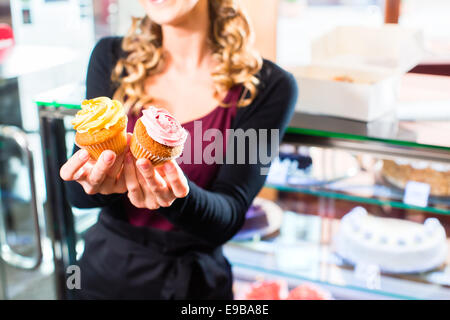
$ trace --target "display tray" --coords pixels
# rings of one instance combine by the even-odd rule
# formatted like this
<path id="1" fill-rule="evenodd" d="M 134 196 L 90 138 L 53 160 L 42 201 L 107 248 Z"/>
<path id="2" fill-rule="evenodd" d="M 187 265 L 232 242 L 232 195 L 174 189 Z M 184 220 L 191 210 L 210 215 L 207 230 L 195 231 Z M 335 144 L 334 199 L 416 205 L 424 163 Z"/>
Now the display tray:
<path id="1" fill-rule="evenodd" d="M 359 165 L 356 157 L 349 153 L 344 151 L 333 150 L 314 147 L 309 147 L 308 151 L 312 164 L 306 168 L 300 169 L 294 169 L 296 162 L 284 159 L 276 158 L 272 163 L 270 172 L 266 181 L 269 183 L 280 184 L 286 184 L 292 186 L 309 187 L 322 186 L 345 179 L 355 176 L 359 171 Z"/>
<path id="2" fill-rule="evenodd" d="M 419 269 L 415 268 L 407 270 L 400 272 L 396 270 L 384 269 L 380 269 L 380 274 L 385 275 L 394 275 L 405 276 L 410 275 L 412 276 L 434 271 L 445 270 L 446 266 L 445 262 L 444 264 L 438 264 L 433 266 L 433 267 L 425 269 Z M 355 262 L 340 256 L 340 255 L 336 253 L 332 253 L 334 254 L 336 259 L 340 259 L 341 263 L 339 265 L 342 267 L 348 267 L 353 269 L 357 267 L 358 264 Z M 447 253 L 443 253 L 444 256 L 441 255 L 440 257 L 446 257 Z M 405 278 L 408 279 L 408 277 Z"/>
<path id="3" fill-rule="evenodd" d="M 448 258 L 446 264 L 427 272 L 406 273 L 396 274 L 381 272 L 375 275 L 369 271 L 355 268 L 336 255 L 332 247 L 332 236 L 339 224 L 339 219 L 325 219 L 321 217 L 290 212 L 285 212 L 282 228 L 279 235 L 273 238 L 259 241 L 231 242 L 225 246 L 224 251 L 233 266 L 237 268 L 243 268 L 256 276 L 271 275 L 291 281 L 310 281 L 320 284 L 354 291 L 354 298 L 358 297 L 359 292 L 374 294 L 392 298 L 407 299 L 450 299 L 450 270 Z"/>
<path id="4" fill-rule="evenodd" d="M 405 189 L 392 183 L 389 179 L 378 172 L 377 177 L 377 182 L 389 188 L 392 192 L 395 197 L 396 198 L 400 200 L 403 196 L 405 191 Z M 435 204 L 439 205 L 448 206 L 450 205 L 450 197 L 430 194 L 429 198 L 432 203 Z"/>

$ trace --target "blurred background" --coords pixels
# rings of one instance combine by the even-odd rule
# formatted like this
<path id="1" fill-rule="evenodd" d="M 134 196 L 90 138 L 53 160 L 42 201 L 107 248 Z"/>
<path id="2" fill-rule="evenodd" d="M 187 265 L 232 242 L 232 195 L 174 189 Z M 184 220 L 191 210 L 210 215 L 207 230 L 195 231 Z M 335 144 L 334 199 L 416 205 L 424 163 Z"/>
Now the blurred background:
<path id="1" fill-rule="evenodd" d="M 65 103 L 69 106 L 80 102 L 83 96 L 85 76 L 90 53 L 96 41 L 105 36 L 123 35 L 130 25 L 131 16 L 142 16 L 143 12 L 137 0 L 0 0 L 0 188 L 1 192 L 0 219 L 0 299 L 48 299 L 65 298 L 61 291 L 61 270 L 54 264 L 67 254 L 64 239 L 58 239 L 59 226 L 55 216 L 47 214 L 49 182 L 45 177 L 45 157 L 49 149 L 42 146 L 40 117 L 37 104 Z M 396 24 L 409 33 L 386 40 L 378 33 L 375 47 L 367 47 L 361 42 L 354 44 L 368 51 L 380 48 L 380 55 L 404 40 L 405 45 L 371 67 L 394 68 L 396 77 L 408 72 L 416 75 L 433 75 L 439 78 L 425 78 L 418 82 L 415 77 L 401 80 L 410 84 L 407 88 L 401 86 L 399 94 L 404 101 L 412 100 L 410 93 L 418 94 L 416 89 L 423 83 L 432 83 L 431 87 L 420 93 L 422 99 L 445 101 L 434 108 L 439 115 L 430 116 L 422 104 L 403 112 L 406 120 L 421 116 L 450 120 L 450 83 L 446 79 L 450 74 L 450 0 L 240 0 L 253 22 L 256 35 L 256 45 L 264 57 L 275 61 L 295 74 L 298 79 L 305 76 L 299 68 L 314 64 L 337 66 L 335 60 L 319 55 L 328 35 L 339 27 L 357 27 L 349 31 L 381 28 L 387 23 Z M 439 122 L 439 134 L 414 136 L 414 143 L 432 144 L 430 140 L 441 139 L 440 147 L 449 148 L 450 133 L 448 122 Z M 367 135 L 378 134 L 378 130 L 385 130 L 380 134 L 384 139 L 392 133 L 401 140 L 397 131 L 393 133 L 392 122 L 369 124 L 374 119 L 361 117 Z M 95 220 L 95 215 L 75 211 L 73 216 L 79 230 L 86 230 Z M 265 197 L 275 201 L 285 210 L 293 197 L 276 195 L 268 191 Z M 438 201 L 439 212 L 450 213 L 448 198 Z M 297 199 L 295 204 L 318 201 L 326 195 L 322 194 L 316 199 Z M 444 282 L 443 286 L 450 286 L 448 275 Z M 69 146 L 72 138 L 70 132 L 66 138 Z M 396 66 L 390 65 L 390 58 L 395 59 Z M 352 65 L 353 63 L 341 63 L 339 67 Z M 322 278 L 314 276 L 313 280 L 322 282 Z M 400 137 L 408 142 L 412 136 Z M 83 244 L 72 239 L 76 247 Z M 62 95 L 68 101 L 58 101 Z M 339 36 L 331 33 L 332 40 Z M 295 210 L 309 211 L 303 207 Z"/>

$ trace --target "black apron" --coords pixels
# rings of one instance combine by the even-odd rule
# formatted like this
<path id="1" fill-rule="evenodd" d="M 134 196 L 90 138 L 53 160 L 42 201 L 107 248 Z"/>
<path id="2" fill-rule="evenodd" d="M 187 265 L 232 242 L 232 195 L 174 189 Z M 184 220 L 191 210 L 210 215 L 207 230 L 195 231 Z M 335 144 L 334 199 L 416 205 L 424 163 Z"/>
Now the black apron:
<path id="1" fill-rule="evenodd" d="M 85 234 L 85 249 L 83 255 L 78 264 L 81 272 L 81 289 L 72 291 L 74 299 L 233 299 L 231 266 L 223 255 L 221 247 L 214 247 L 202 240 L 182 231 L 165 231 L 153 228 L 131 226 L 128 222 L 116 218 L 105 212 L 101 212 L 98 222 Z"/>

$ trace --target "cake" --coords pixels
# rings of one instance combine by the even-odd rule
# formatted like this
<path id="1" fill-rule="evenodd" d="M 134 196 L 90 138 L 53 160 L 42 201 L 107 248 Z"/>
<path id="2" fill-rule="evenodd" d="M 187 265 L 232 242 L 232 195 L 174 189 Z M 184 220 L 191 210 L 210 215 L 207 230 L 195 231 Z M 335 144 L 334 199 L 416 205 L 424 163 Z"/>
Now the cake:
<path id="1" fill-rule="evenodd" d="M 254 239 L 256 237 L 265 237 L 273 235 L 280 229 L 283 219 L 283 215 L 284 211 L 274 202 L 260 197 L 256 197 L 246 213 L 243 225 L 237 234 L 233 238 L 233 240 L 238 241 Z"/>
<path id="2" fill-rule="evenodd" d="M 297 169 L 301 170 L 305 170 L 311 167 L 312 163 L 312 159 L 310 155 L 304 154 L 297 153 L 297 154 L 286 153 L 280 152 L 279 155 L 279 159 L 282 161 L 286 160 L 286 159 L 292 162 L 295 162 L 296 164 Z"/>
<path id="3" fill-rule="evenodd" d="M 345 75 L 340 75 L 342 76 L 336 76 L 332 79 L 335 81 L 346 82 L 353 83 L 354 81 L 354 79 L 349 76 Z"/>
<path id="4" fill-rule="evenodd" d="M 112 100 L 107 97 L 100 97 L 89 100 L 84 100 L 81 105 L 81 110 L 76 115 L 72 122 L 73 127 L 76 131 L 75 140 L 76 145 L 86 150 L 94 160 L 98 159 L 104 150 L 112 150 L 118 155 L 122 153 L 127 146 L 127 137 L 126 133 L 127 119 L 124 108 L 120 102 L 116 100 Z"/>
<path id="5" fill-rule="evenodd" d="M 392 218 L 383 218 L 369 215 L 363 207 L 356 207 L 343 217 L 334 241 L 336 253 L 346 261 L 354 265 L 361 263 L 378 266 L 381 271 L 389 273 L 410 273 L 427 271 L 439 267 L 445 262 L 447 255 L 447 247 L 445 230 L 436 218 L 429 218 L 425 220 L 424 224 Z"/>
<path id="6" fill-rule="evenodd" d="M 290 291 L 286 300 L 331 300 L 332 298 L 331 293 L 313 284 L 305 283 L 298 286 Z"/>
<path id="7" fill-rule="evenodd" d="M 286 183 L 294 185 L 302 185 L 311 182 L 311 176 L 313 160 L 308 147 L 298 147 L 288 144 L 284 144 L 280 146 L 280 151 L 277 157 L 272 161 L 269 173 L 266 181 L 273 184 L 282 185 Z"/>
<path id="8" fill-rule="evenodd" d="M 244 300 L 281 300 L 281 296 L 283 289 L 287 290 L 287 284 L 284 282 L 268 280 L 264 280 L 262 281 L 258 281 L 251 284 L 244 295 Z"/>
<path id="9" fill-rule="evenodd" d="M 244 225 L 242 226 L 241 231 L 259 230 L 260 229 L 266 228 L 269 224 L 267 216 L 261 205 L 253 204 L 246 213 Z"/>
<path id="10" fill-rule="evenodd" d="M 332 294 L 316 285 L 309 283 L 304 283 L 289 291 L 288 290 L 286 281 L 261 280 L 250 284 L 243 295 L 243 300 L 332 300 Z"/>
<path id="11" fill-rule="evenodd" d="M 430 186 L 430 191 L 431 195 L 449 197 L 450 195 L 450 164 L 443 164 L 421 161 L 414 161 L 402 160 L 383 160 L 383 165 L 381 173 L 386 180 L 393 185 L 399 188 L 404 189 L 408 181 L 414 181 L 429 184 Z"/>
<path id="12" fill-rule="evenodd" d="M 349 83 L 364 84 L 373 84 L 374 82 L 375 81 L 364 79 L 366 80 L 360 79 L 356 79 L 347 75 L 337 75 L 339 76 L 335 76 L 331 79 L 334 81 Z"/>
<path id="13" fill-rule="evenodd" d="M 304 170 L 310 168 L 312 164 L 312 158 L 309 153 L 309 148 L 301 147 L 296 148 L 294 145 L 284 144 L 280 146 L 280 151 L 278 156 L 280 161 L 288 160 L 289 161 L 296 164 L 296 168 L 300 170 Z"/>
<path id="14" fill-rule="evenodd" d="M 173 116 L 169 114 L 166 110 L 157 108 L 152 106 L 143 111 L 143 115 L 136 123 L 130 145 L 131 152 L 136 159 L 145 158 L 151 161 L 153 165 L 160 165 L 167 161 L 174 159 L 181 155 L 187 136 L 187 132 Z"/>

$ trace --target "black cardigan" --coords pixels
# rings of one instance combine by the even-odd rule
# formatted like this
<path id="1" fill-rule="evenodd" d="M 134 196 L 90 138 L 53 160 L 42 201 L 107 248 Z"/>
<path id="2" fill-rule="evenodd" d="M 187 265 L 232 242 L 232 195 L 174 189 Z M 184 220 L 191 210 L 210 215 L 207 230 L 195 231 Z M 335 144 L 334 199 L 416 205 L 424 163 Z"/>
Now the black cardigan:
<path id="1" fill-rule="evenodd" d="M 192 182 L 188 181 L 190 190 L 188 196 L 184 198 L 176 199 L 170 207 L 158 209 L 170 222 L 184 230 L 214 245 L 221 245 L 234 236 L 242 226 L 245 219 L 245 214 L 254 198 L 263 186 L 266 176 L 261 174 L 261 168 L 269 167 L 260 163 L 258 158 L 258 163 L 254 164 L 224 164 L 220 166 L 217 177 L 208 190 L 202 189 Z M 293 76 L 268 60 L 264 60 L 263 66 L 258 75 L 260 82 L 257 96 L 249 106 L 238 109 L 236 116 L 233 121 L 231 129 L 280 129 L 280 139 L 293 113 L 298 93 L 296 82 Z M 110 37 L 100 40 L 92 52 L 87 75 L 87 99 L 102 96 L 112 97 L 115 89 L 111 79 L 111 73 L 119 57 L 124 55 L 121 46 L 122 37 Z M 111 214 L 120 219 L 127 220 L 121 201 L 127 194 L 99 195 L 87 195 L 77 182 L 66 182 L 67 192 L 69 200 L 73 206 L 81 208 L 98 207 L 104 207 L 102 213 Z M 258 154 L 258 144 L 252 145 L 246 144 L 246 160 L 250 154 Z M 271 150 L 269 145 L 266 150 Z"/>

